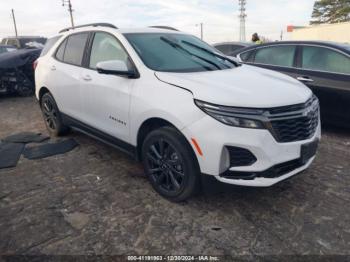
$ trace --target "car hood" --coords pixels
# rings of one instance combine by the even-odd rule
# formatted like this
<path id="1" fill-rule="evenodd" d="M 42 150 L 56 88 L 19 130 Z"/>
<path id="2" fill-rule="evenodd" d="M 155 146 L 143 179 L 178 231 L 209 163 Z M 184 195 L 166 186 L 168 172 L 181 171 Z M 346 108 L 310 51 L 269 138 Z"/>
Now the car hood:
<path id="1" fill-rule="evenodd" d="M 211 71 L 191 73 L 179 73 L 157 72 L 155 74 L 160 81 L 186 89 L 192 92 L 196 99 L 220 105 L 242 107 L 263 108 L 276 107 L 304 103 L 312 94 L 311 90 L 298 81 L 286 75 L 269 70 L 246 65 L 235 68 L 217 71 Z"/>

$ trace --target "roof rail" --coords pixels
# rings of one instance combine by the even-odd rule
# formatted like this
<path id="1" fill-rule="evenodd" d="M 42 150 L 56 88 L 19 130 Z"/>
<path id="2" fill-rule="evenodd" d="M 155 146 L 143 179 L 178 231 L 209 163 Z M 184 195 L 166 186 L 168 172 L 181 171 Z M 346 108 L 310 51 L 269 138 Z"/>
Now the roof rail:
<path id="1" fill-rule="evenodd" d="M 148 26 L 151 28 L 155 28 L 164 29 L 168 30 L 179 31 L 178 29 L 172 27 L 166 26 Z"/>
<path id="2" fill-rule="evenodd" d="M 116 29 L 118 29 L 115 25 L 108 23 L 93 23 L 89 24 L 86 24 L 73 27 L 71 27 L 65 28 L 58 32 L 61 33 L 66 32 L 70 30 L 72 30 L 77 28 L 90 27 L 88 26 L 98 27 L 96 26 L 108 27 Z"/>

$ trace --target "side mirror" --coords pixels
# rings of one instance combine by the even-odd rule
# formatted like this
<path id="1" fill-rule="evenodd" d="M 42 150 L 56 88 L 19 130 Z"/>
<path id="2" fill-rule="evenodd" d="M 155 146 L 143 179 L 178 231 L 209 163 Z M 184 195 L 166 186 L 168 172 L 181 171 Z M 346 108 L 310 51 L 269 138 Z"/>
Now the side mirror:
<path id="1" fill-rule="evenodd" d="M 104 74 L 110 74 L 114 75 L 123 76 L 131 78 L 133 78 L 137 77 L 137 73 L 133 70 L 130 70 L 125 62 L 121 60 L 112 60 L 108 61 L 104 61 L 97 63 L 97 64 L 96 68 L 99 73 Z"/>

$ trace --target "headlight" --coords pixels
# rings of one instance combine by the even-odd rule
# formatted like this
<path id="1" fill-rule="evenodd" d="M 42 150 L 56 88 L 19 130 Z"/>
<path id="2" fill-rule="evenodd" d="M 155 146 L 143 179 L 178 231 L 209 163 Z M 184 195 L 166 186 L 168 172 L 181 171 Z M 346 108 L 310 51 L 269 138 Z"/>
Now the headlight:
<path id="1" fill-rule="evenodd" d="M 198 100 L 194 100 L 195 104 L 203 111 L 207 114 L 224 124 L 237 127 L 245 128 L 264 129 L 266 128 L 263 122 L 259 120 L 264 112 L 263 110 L 246 108 L 242 108 L 223 106 L 216 105 Z"/>

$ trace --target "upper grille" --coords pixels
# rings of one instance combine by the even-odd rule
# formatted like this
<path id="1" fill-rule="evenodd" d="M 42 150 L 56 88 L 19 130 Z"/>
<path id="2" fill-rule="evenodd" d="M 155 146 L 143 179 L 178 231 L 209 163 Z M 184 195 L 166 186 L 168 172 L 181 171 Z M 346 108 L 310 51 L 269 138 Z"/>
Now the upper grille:
<path id="1" fill-rule="evenodd" d="M 269 110 L 270 115 L 269 117 L 271 125 L 271 131 L 277 141 L 282 143 L 299 141 L 304 140 L 311 138 L 314 134 L 317 128 L 319 120 L 319 110 L 318 101 L 316 97 L 312 97 L 312 98 L 305 103 L 306 104 L 294 105 L 289 107 L 277 108 Z"/>

